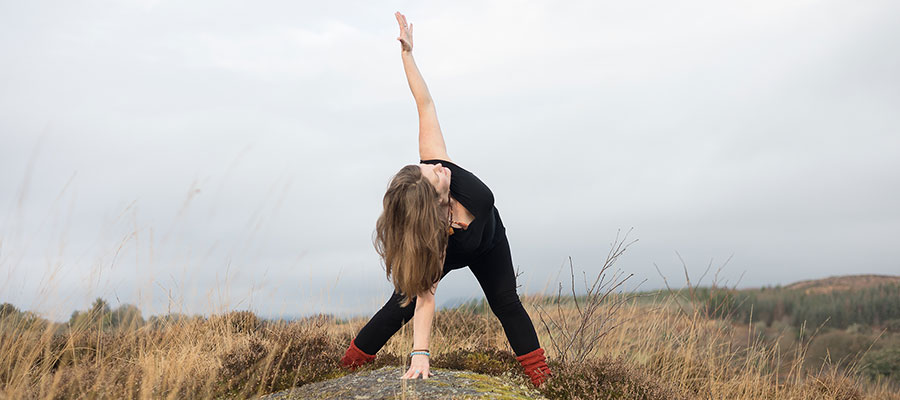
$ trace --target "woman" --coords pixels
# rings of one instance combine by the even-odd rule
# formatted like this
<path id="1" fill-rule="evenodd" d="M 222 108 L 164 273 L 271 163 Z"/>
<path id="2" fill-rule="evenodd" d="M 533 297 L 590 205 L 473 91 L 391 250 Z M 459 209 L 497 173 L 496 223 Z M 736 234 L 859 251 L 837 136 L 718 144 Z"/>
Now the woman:
<path id="1" fill-rule="evenodd" d="M 482 181 L 470 172 L 454 164 L 447 154 L 431 96 L 413 58 L 412 24 L 407 25 L 405 16 L 399 13 L 395 14 L 400 26 L 401 55 L 407 79 L 418 108 L 420 164 L 404 166 L 392 179 L 383 200 L 384 209 L 376 224 L 375 246 L 395 287 L 394 294 L 352 340 L 341 362 L 344 367 L 353 369 L 374 360 L 377 352 L 408 320 L 413 319 L 414 336 L 410 367 L 402 379 L 428 378 L 431 374 L 429 366 L 429 346 L 431 325 L 435 308 L 434 296 L 439 280 L 452 270 L 468 266 L 482 287 L 492 311 L 500 321 L 514 352 L 535 386 L 540 386 L 550 373 L 532 323 L 516 292 L 516 279 L 504 226 L 496 209 L 492 192 Z"/>

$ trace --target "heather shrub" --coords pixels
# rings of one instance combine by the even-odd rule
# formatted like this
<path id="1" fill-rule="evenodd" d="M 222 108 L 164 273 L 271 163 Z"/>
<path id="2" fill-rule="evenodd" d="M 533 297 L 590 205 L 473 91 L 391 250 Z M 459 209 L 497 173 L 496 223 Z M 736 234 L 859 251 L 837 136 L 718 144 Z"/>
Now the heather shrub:
<path id="1" fill-rule="evenodd" d="M 238 334 L 248 334 L 256 332 L 261 328 L 262 324 L 258 317 L 253 313 L 249 311 L 233 311 L 224 314 L 211 316 L 208 321 L 211 326 L 218 329 L 222 329 L 229 333 Z"/>
<path id="2" fill-rule="evenodd" d="M 275 373 L 286 375 L 281 380 L 283 386 L 288 380 L 297 384 L 304 384 L 346 374 L 339 366 L 339 359 L 345 349 L 341 343 L 337 343 L 329 337 L 328 331 L 314 326 L 300 323 L 291 323 L 284 325 L 275 325 L 274 329 L 267 329 L 267 336 L 273 341 L 272 352 L 272 368 Z"/>
<path id="3" fill-rule="evenodd" d="M 221 381 L 226 392 L 243 397 L 248 395 L 281 390 L 344 375 L 348 372 L 341 369 L 338 361 L 340 353 L 343 349 L 331 338 L 326 330 L 307 322 L 274 323 L 261 330 L 249 334 L 244 333 L 236 339 L 236 343 L 230 350 L 221 356 Z M 247 328 L 253 326 L 245 322 L 253 320 L 242 314 L 239 319 L 232 319 L 227 326 L 240 327 L 240 332 L 246 332 Z M 241 321 L 238 325 L 232 324 L 235 320 Z"/>
<path id="4" fill-rule="evenodd" d="M 478 350 L 474 350 L 460 349 L 441 354 L 434 358 L 432 365 L 437 368 L 443 368 L 472 371 L 478 373 L 494 375 L 500 375 L 507 371 L 521 369 L 521 367 L 513 354 L 507 351 L 483 348 Z"/>
<path id="5" fill-rule="evenodd" d="M 579 365 L 563 365 L 550 363 L 555 375 L 540 389 L 542 393 L 550 399 L 624 399 L 647 400 L 666 400 L 683 398 L 678 393 L 656 378 L 632 367 L 623 359 L 600 358 L 589 360 Z"/>
<path id="6" fill-rule="evenodd" d="M 227 390 L 237 390 L 243 388 L 250 376 L 254 375 L 254 371 L 258 368 L 269 352 L 265 342 L 257 337 L 246 337 L 241 340 L 220 357 L 222 366 L 221 375 Z"/>

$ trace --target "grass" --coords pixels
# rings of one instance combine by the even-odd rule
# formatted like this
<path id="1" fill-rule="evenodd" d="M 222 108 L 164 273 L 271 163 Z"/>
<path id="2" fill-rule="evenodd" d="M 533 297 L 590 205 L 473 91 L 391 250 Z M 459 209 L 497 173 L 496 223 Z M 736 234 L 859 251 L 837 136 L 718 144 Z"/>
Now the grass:
<path id="1" fill-rule="evenodd" d="M 347 374 L 337 364 L 351 338 L 367 320 L 338 321 L 324 316 L 291 322 L 258 320 L 251 312 L 235 312 L 206 318 L 184 318 L 110 330 L 88 326 L 70 327 L 6 317 L 0 321 L 0 398 L 192 398 L 249 397 Z M 897 390 L 884 383 L 874 383 L 824 363 L 819 369 L 804 368 L 804 347 L 788 352 L 752 338 L 728 322 L 682 311 L 667 299 L 655 304 L 631 301 L 618 309 L 619 324 L 598 342 L 585 362 L 558 364 L 545 332 L 541 338 L 556 375 L 540 391 L 549 398 L 683 399 L 898 399 Z M 492 315 L 447 309 L 436 314 L 432 349 L 434 366 L 497 375 L 520 368 L 511 353 L 499 323 Z M 371 368 L 407 362 L 401 356 L 409 346 L 411 329 L 405 329 L 386 345 Z M 545 299 L 524 299 L 531 315 L 537 315 L 533 305 Z M 577 310 L 562 308 L 562 312 L 577 316 Z M 527 384 L 526 376 L 519 374 L 520 383 Z"/>

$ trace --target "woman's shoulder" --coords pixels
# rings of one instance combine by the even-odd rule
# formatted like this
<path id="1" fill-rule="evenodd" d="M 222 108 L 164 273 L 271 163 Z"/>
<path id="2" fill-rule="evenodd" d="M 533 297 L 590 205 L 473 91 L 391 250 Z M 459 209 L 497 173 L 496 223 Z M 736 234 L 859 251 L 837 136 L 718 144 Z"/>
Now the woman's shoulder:
<path id="1" fill-rule="evenodd" d="M 473 173 L 465 168 L 460 166 L 448 158 L 442 158 L 424 159 L 420 160 L 421 163 L 430 164 L 440 164 L 448 168 L 455 174 L 458 176 L 463 175 L 470 175 L 473 177 L 475 177 Z"/>
<path id="2" fill-rule="evenodd" d="M 443 158 L 438 158 L 420 159 L 421 164 L 422 163 L 431 164 L 435 164 L 439 163 L 444 164 L 451 164 L 458 167 L 449 157 L 441 157 Z"/>
<path id="3" fill-rule="evenodd" d="M 453 175 L 450 184 L 450 190 L 454 195 L 467 209 L 478 217 L 482 215 L 493 207 L 494 200 L 493 193 L 483 181 L 472 172 L 447 159 L 428 159 L 426 160 L 419 160 L 423 163 L 432 164 L 440 163 L 450 169 Z"/>

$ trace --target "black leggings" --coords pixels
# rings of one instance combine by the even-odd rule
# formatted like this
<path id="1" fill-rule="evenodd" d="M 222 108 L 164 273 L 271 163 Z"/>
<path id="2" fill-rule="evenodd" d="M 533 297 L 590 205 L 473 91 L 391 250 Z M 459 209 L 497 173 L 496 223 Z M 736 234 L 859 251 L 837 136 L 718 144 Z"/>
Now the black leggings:
<path id="1" fill-rule="evenodd" d="M 519 299 L 516 289 L 516 278 L 512 262 L 508 241 L 504 233 L 503 238 L 494 248 L 467 263 L 470 269 L 478 281 L 495 316 L 499 319 L 510 344 L 517 356 L 526 354 L 539 348 L 539 342 L 531 320 Z M 399 303 L 402 296 L 395 292 L 383 306 L 361 330 L 354 340 L 355 345 L 364 352 L 371 355 L 375 355 L 403 325 L 413 317 L 416 303 L 415 297 L 407 307 L 400 308 Z M 466 264 L 444 264 L 444 276 L 452 270 L 464 267 Z"/>

